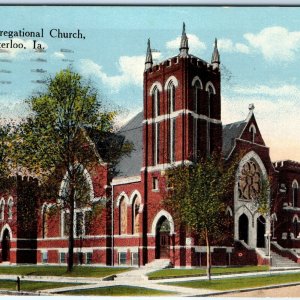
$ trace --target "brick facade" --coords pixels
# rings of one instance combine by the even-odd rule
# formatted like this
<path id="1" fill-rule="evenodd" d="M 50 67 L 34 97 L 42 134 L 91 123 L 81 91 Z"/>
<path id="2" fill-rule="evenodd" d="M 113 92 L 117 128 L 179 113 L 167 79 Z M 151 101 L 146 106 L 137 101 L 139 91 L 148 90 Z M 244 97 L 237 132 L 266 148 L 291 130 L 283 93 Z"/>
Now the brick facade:
<path id="1" fill-rule="evenodd" d="M 157 65 L 153 65 L 150 43 L 148 45 L 144 76 L 144 110 L 120 130 L 119 134 L 134 143 L 134 150 L 129 158 L 125 158 L 119 164 L 119 175 L 112 177 L 105 162 L 86 169 L 91 186 L 91 202 L 102 204 L 102 209 L 88 220 L 89 210 L 83 208 L 83 214 L 76 217 L 83 219 L 83 227 L 79 235 L 75 234 L 75 263 L 82 264 L 123 265 L 143 265 L 159 258 L 167 258 L 176 266 L 201 266 L 206 264 L 206 249 L 204 244 L 193 237 L 187 235 L 186 231 L 173 221 L 172 215 L 161 205 L 166 186 L 165 169 L 183 162 L 192 163 L 210 153 L 217 152 L 230 162 L 237 155 L 241 155 L 232 195 L 226 200 L 228 225 L 224 226 L 224 237 L 222 241 L 212 241 L 212 261 L 214 265 L 267 264 L 266 249 L 265 232 L 271 232 L 273 241 L 287 251 L 300 248 L 300 197 L 299 193 L 300 173 L 300 163 L 285 161 L 274 163 L 270 161 L 269 150 L 261 135 L 251 106 L 246 120 L 222 126 L 221 117 L 221 79 L 219 65 L 219 56 L 216 43 L 211 64 L 188 53 L 188 43 L 184 30 L 179 55 L 166 60 Z M 8 194 L 3 192 L 0 202 L 0 261 L 8 261 L 12 263 L 67 264 L 68 238 L 64 231 L 64 220 L 67 216 L 59 210 L 48 215 L 48 211 L 56 200 L 46 201 L 41 200 L 35 189 L 37 182 L 31 179 L 17 178 L 16 184 Z M 261 224 L 262 217 L 252 204 L 250 196 L 256 176 L 265 176 L 272 179 L 272 218 Z M 30 208 L 22 199 L 24 193 L 30 194 Z M 253 176 L 244 172 L 248 167 L 253 169 Z"/>

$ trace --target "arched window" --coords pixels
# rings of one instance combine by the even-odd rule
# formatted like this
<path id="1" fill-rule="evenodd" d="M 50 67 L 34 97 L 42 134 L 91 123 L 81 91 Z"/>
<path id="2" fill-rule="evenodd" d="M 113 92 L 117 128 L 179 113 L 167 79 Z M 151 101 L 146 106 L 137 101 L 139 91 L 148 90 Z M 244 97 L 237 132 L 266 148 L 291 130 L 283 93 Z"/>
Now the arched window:
<path id="1" fill-rule="evenodd" d="M 249 126 L 249 131 L 251 134 L 251 140 L 253 144 L 255 141 L 256 128 L 252 123 L 250 127 Z"/>
<path id="2" fill-rule="evenodd" d="M 0 202 L 0 220 L 4 220 L 5 204 L 4 200 L 3 198 Z"/>
<path id="3" fill-rule="evenodd" d="M 200 106 L 200 93 L 202 86 L 201 88 L 201 84 L 199 80 L 196 80 L 194 84 L 194 89 L 193 87 L 194 92 L 193 103 L 193 108 L 195 113 L 199 114 Z"/>
<path id="4" fill-rule="evenodd" d="M 168 154 L 168 159 L 169 163 L 171 163 L 175 162 L 175 149 L 176 141 L 175 143 L 176 131 L 176 118 L 171 118 L 173 119 L 169 119 L 169 137 Z"/>
<path id="5" fill-rule="evenodd" d="M 298 183 L 295 179 L 292 184 L 292 203 L 293 207 L 298 207 Z"/>
<path id="6" fill-rule="evenodd" d="M 155 122 L 153 125 L 153 139 L 152 143 L 153 147 L 153 165 L 155 165 L 159 164 L 159 137 L 160 127 L 158 122 Z"/>
<path id="7" fill-rule="evenodd" d="M 138 234 L 139 232 L 139 225 L 140 227 L 139 218 L 139 211 L 141 203 L 140 204 L 140 200 L 136 195 L 135 197 L 132 206 L 132 234 Z"/>
<path id="8" fill-rule="evenodd" d="M 194 91 L 193 108 L 195 113 L 198 114 L 200 113 L 200 96 L 201 84 L 199 80 L 196 80 L 194 84 Z M 198 118 L 194 118 L 193 121 L 193 156 L 194 160 L 197 160 L 198 152 Z"/>
<path id="9" fill-rule="evenodd" d="M 42 238 L 43 238 L 47 237 L 48 233 L 48 228 L 49 214 L 47 205 L 44 205 L 42 209 Z"/>
<path id="10" fill-rule="evenodd" d="M 124 197 L 122 197 L 121 201 L 120 199 L 119 214 L 119 224 L 120 228 L 119 229 L 120 235 L 123 234 L 127 234 L 127 203 Z"/>
<path id="11" fill-rule="evenodd" d="M 295 218 L 293 222 L 293 228 L 294 238 L 297 238 L 299 233 L 299 228 L 298 223 L 299 225 L 297 218 Z"/>
<path id="12" fill-rule="evenodd" d="M 158 115 L 159 117 L 160 111 L 160 95 L 159 91 L 157 87 L 155 87 L 152 93 L 152 100 L 153 114 L 153 118 L 157 117 Z"/>
<path id="13" fill-rule="evenodd" d="M 63 236 L 69 236 L 70 228 L 70 213 L 66 211 L 64 212 L 63 213 Z"/>
<path id="14" fill-rule="evenodd" d="M 12 219 L 13 217 L 13 211 L 12 213 L 13 205 L 13 200 L 10 198 L 8 201 L 8 219 Z"/>
<path id="15" fill-rule="evenodd" d="M 244 200 L 248 201 L 255 200 L 259 194 L 260 188 L 261 177 L 261 173 L 260 169 L 258 165 L 254 160 L 250 160 L 244 164 L 239 175 L 238 187 L 239 197 L 240 200 Z"/>
<path id="16" fill-rule="evenodd" d="M 168 105 L 168 109 L 169 113 L 173 113 L 171 112 L 175 111 L 175 86 L 173 82 L 171 80 L 168 85 L 167 92 Z"/>
<path id="17" fill-rule="evenodd" d="M 207 87 L 207 97 L 208 97 L 207 101 L 208 109 L 208 113 L 207 117 L 208 117 L 207 125 L 207 129 L 206 144 L 207 155 L 210 155 L 211 149 L 211 139 L 210 118 L 212 113 L 213 101 L 214 88 L 213 87 L 210 83 Z"/>

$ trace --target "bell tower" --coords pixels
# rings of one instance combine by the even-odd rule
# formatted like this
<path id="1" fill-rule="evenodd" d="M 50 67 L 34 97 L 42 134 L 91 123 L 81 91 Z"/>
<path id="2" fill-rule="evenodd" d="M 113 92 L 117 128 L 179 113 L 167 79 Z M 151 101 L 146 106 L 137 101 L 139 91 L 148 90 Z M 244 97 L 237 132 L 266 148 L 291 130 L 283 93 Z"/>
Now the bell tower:
<path id="1" fill-rule="evenodd" d="M 201 157 L 206 156 L 221 150 L 222 144 L 222 131 L 220 91 L 221 87 L 220 76 L 220 59 L 216 39 L 212 56 L 211 62 L 209 63 L 189 53 L 188 36 L 186 32 L 184 22 L 178 54 L 158 64 L 153 64 L 150 40 L 148 40 L 145 64 L 144 79 L 144 119 L 143 123 L 144 139 L 144 159 L 143 166 L 151 170 L 161 170 L 170 165 L 175 165 L 185 162 L 197 161 Z"/>

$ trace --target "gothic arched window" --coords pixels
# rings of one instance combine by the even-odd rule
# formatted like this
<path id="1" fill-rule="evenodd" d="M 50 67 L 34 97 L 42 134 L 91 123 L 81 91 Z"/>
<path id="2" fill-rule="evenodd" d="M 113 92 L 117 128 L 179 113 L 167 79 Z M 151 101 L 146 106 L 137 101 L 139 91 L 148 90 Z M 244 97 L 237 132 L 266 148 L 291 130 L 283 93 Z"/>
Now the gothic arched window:
<path id="1" fill-rule="evenodd" d="M 173 113 L 171 112 L 175 111 L 175 86 L 173 82 L 171 80 L 169 84 L 168 83 L 167 93 L 168 105 L 168 109 L 169 113 Z"/>
<path id="2" fill-rule="evenodd" d="M 120 234 L 127 234 L 127 203 L 124 197 L 123 196 L 120 202 L 119 211 L 119 216 Z"/>
<path id="3" fill-rule="evenodd" d="M 295 179 L 292 184 L 292 206 L 294 207 L 298 207 L 298 183 Z"/>
<path id="4" fill-rule="evenodd" d="M 261 173 L 259 168 L 256 162 L 250 160 L 243 165 L 239 178 L 238 185 L 239 199 L 244 200 L 252 200 L 256 199 L 259 193 L 260 189 L 261 177 Z"/>
<path id="5" fill-rule="evenodd" d="M 0 202 L 0 220 L 4 220 L 5 205 L 4 199 L 3 198 Z"/>
<path id="6" fill-rule="evenodd" d="M 141 203 L 140 204 L 140 199 L 136 196 L 134 199 L 132 206 L 132 233 L 134 234 L 138 234 L 139 232 L 140 221 L 139 218 L 139 211 Z"/>
<path id="7" fill-rule="evenodd" d="M 12 213 L 13 205 L 13 200 L 10 198 L 8 201 L 8 219 L 12 219 L 13 217 L 13 211 Z"/>
<path id="8" fill-rule="evenodd" d="M 159 162 L 159 137 L 160 127 L 158 122 L 155 122 L 153 125 L 153 137 L 152 141 L 153 149 L 153 165 L 157 165 Z"/>
<path id="9" fill-rule="evenodd" d="M 199 114 L 200 106 L 200 98 L 201 84 L 199 80 L 196 80 L 194 84 L 194 91 L 193 108 L 195 113 Z"/>
<path id="10" fill-rule="evenodd" d="M 42 209 L 42 238 L 43 238 L 47 237 L 48 233 L 48 224 L 49 214 L 47 205 L 44 205 Z"/>
<path id="11" fill-rule="evenodd" d="M 152 114 L 153 118 L 154 118 L 158 116 L 159 116 L 160 112 L 160 95 L 159 91 L 157 87 L 155 87 L 152 93 L 152 105 L 153 109 Z"/>

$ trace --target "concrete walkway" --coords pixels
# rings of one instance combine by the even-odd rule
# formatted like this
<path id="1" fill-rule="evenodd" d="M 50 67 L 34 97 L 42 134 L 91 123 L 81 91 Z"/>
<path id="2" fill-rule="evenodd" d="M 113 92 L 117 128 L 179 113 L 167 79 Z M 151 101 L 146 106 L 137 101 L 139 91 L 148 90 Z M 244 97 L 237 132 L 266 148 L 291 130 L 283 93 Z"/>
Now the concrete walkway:
<path id="1" fill-rule="evenodd" d="M 118 286 L 122 285 L 127 286 L 139 287 L 158 290 L 172 293 L 176 293 L 176 296 L 188 296 L 215 295 L 222 292 L 214 290 L 189 288 L 184 287 L 164 285 L 166 283 L 199 280 L 206 280 L 206 276 L 200 276 L 180 278 L 149 280 L 146 274 L 160 269 L 162 268 L 148 267 L 142 267 L 140 268 L 118 274 L 115 278 L 110 278 L 111 280 L 100 278 L 73 277 L 39 276 L 21 276 L 21 282 L 25 280 L 28 281 L 45 281 L 56 282 L 75 283 L 79 283 L 82 285 L 57 288 L 38 291 L 37 294 L 49 295 L 58 294 L 65 292 L 78 290 L 89 289 Z M 231 278 L 255 276 L 271 275 L 269 271 L 264 272 L 257 272 L 236 274 L 220 275 L 212 276 L 213 279 L 222 278 Z M 300 272 L 298 268 L 297 270 L 280 270 L 272 271 L 272 274 L 283 274 Z M 0 279 L 11 279 L 15 280 L 17 276 L 15 275 L 0 275 Z"/>

